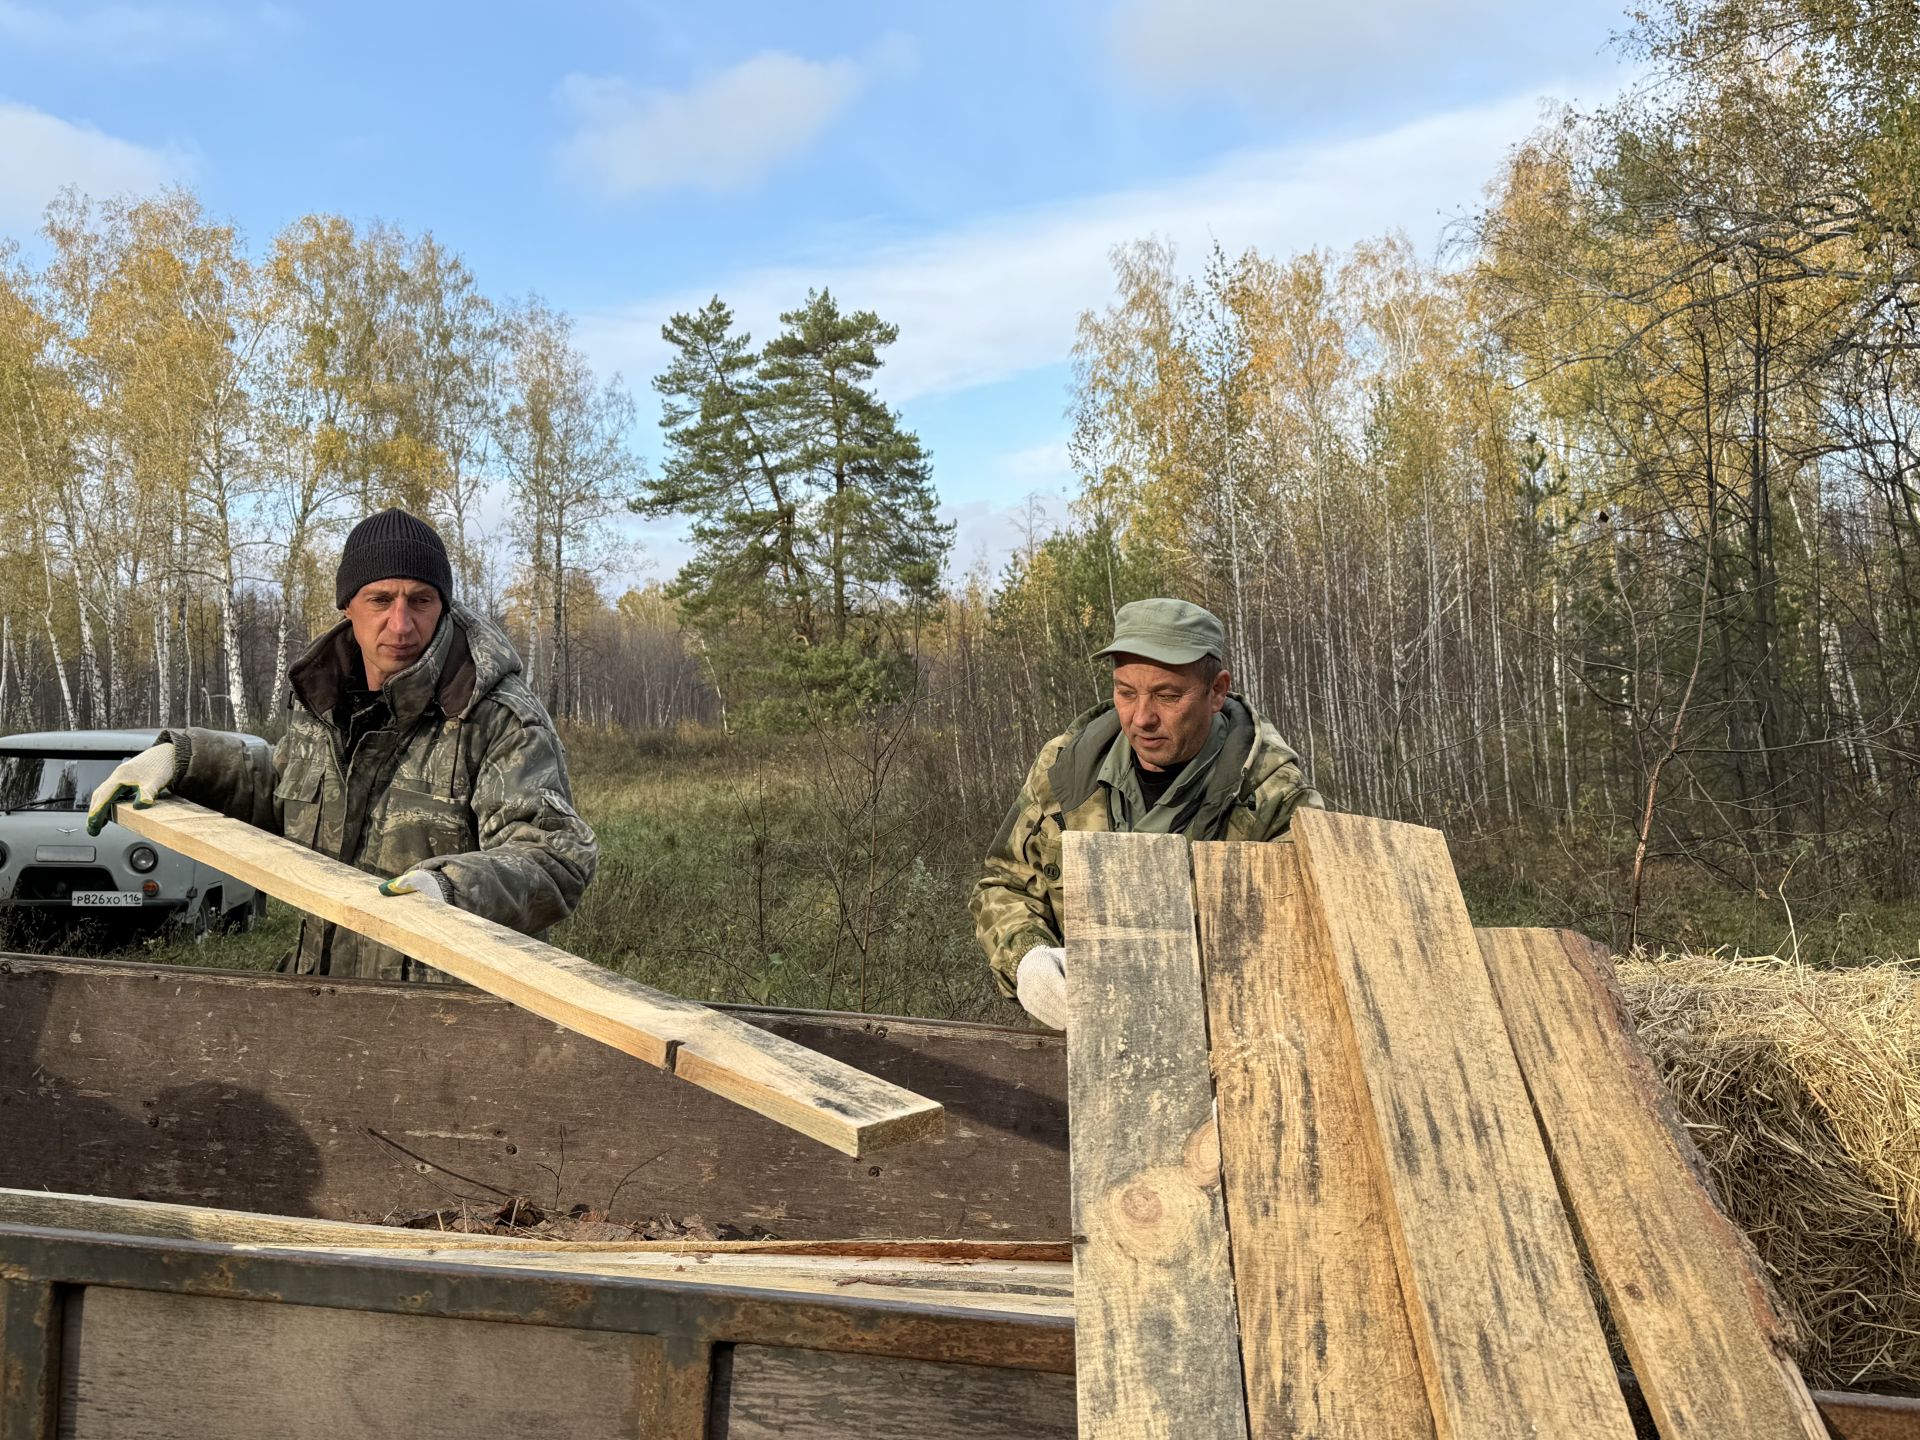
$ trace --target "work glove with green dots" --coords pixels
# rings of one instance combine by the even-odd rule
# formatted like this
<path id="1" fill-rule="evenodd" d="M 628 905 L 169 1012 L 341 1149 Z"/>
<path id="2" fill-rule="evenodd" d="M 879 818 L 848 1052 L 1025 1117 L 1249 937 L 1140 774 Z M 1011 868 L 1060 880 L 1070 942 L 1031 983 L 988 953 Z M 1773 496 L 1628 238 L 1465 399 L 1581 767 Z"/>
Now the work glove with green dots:
<path id="1" fill-rule="evenodd" d="M 379 888 L 381 895 L 392 896 L 418 894 L 425 900 L 435 903 L 450 903 L 452 898 L 450 882 L 438 871 L 415 868 L 380 883 Z"/>
<path id="2" fill-rule="evenodd" d="M 160 743 L 119 764 L 91 795 L 86 828 L 89 835 L 97 837 L 111 819 L 116 803 L 130 798 L 135 809 L 149 808 L 171 786 L 175 775 L 176 749 L 172 743 Z"/>

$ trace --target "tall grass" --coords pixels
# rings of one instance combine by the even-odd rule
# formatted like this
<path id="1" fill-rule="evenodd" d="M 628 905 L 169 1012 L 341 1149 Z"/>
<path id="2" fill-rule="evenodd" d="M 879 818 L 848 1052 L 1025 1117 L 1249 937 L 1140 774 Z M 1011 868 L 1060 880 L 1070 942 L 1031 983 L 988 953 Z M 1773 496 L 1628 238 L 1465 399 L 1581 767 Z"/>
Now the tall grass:
<path id="1" fill-rule="evenodd" d="M 985 848 L 1030 756 L 997 756 L 993 774 L 956 774 L 956 751 L 935 735 L 880 726 L 794 738 L 738 737 L 700 728 L 636 733 L 576 729 L 567 737 L 576 804 L 600 837 L 599 871 L 577 912 L 552 937 L 558 945 L 658 988 L 695 999 L 1023 1023 L 1018 1007 L 998 996 L 973 937 L 966 902 Z M 1920 906 L 1876 903 L 1822 885 L 1815 867 L 1773 896 L 1670 861 L 1653 869 L 1642 933 L 1671 948 L 1791 955 L 1828 966 L 1920 951 Z M 1625 877 L 1606 836 L 1512 834 L 1451 837 L 1468 904 L 1476 923 L 1568 926 L 1619 944 Z M 230 967 L 271 968 L 293 946 L 298 918 L 277 902 L 252 934 L 195 941 L 175 931 L 137 940 L 99 930 L 39 940 L 31 948 Z"/>

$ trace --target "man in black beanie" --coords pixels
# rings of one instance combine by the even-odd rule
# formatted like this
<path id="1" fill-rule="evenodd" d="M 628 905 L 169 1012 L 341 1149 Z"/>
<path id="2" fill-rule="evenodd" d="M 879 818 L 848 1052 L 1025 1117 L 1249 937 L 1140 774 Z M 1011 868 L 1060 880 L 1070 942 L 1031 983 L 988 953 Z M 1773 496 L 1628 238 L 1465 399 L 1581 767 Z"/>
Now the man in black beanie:
<path id="1" fill-rule="evenodd" d="M 452 571 L 443 543 L 431 525 L 400 509 L 390 509 L 362 520 L 347 537 L 336 578 L 336 602 L 345 617 L 290 667 L 290 714 L 286 733 L 267 762 L 230 733 L 191 727 L 163 732 L 157 745 L 120 765 L 93 794 L 88 829 L 96 834 L 120 799 L 141 808 L 168 791 L 295 840 L 382 878 L 382 894 L 418 897 L 406 903 L 451 903 L 526 933 L 539 935 L 575 908 L 598 858 L 593 833 L 572 807 L 564 750 L 547 714 L 521 677 L 521 661 L 499 629 L 452 600 Z M 309 918 L 285 967 L 299 973 L 445 981 L 445 975 L 357 934 Z"/>

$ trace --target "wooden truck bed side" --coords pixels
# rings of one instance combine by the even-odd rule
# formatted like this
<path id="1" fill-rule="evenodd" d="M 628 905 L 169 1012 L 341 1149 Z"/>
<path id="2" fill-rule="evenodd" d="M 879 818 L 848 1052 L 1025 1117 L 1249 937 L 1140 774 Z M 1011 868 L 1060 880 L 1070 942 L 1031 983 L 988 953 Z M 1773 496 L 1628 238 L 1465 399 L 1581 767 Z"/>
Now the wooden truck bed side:
<path id="1" fill-rule="evenodd" d="M 864 1160 L 852 1160 L 627 1056 L 469 988 L 341 981 L 93 961 L 0 957 L 0 1184 L 345 1220 L 446 1209 L 501 1207 L 516 1197 L 562 1215 L 579 1205 L 625 1219 L 689 1216 L 793 1239 L 960 1238 L 1064 1239 L 1068 1232 L 1065 1073 L 1059 1038 L 1000 1027 L 793 1012 L 736 1011 L 747 1020 L 946 1104 L 947 1132 Z"/>

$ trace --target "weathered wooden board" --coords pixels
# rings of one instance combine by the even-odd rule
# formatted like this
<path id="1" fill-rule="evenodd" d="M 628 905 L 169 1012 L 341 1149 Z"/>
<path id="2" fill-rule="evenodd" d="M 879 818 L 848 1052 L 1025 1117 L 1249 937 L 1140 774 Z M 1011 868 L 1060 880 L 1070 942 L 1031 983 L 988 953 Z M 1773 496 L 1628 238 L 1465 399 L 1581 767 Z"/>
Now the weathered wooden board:
<path id="1" fill-rule="evenodd" d="M 1647 1402 L 1665 1440 L 1737 1435 L 1758 1440 L 1820 1440 L 1827 1434 L 1796 1367 L 1750 1247 L 1714 1204 L 1651 1063 L 1637 1044 L 1618 997 L 1605 947 L 1573 933 L 1538 929 L 1491 929 L 1478 932 L 1512 1041 L 1578 1228 Z"/>
<path id="2" fill-rule="evenodd" d="M 1323 1440 L 1430 1440 L 1435 1431 L 1393 1254 L 1384 1186 L 1367 1139 L 1373 1116 L 1353 1078 L 1318 914 L 1307 904 L 1292 844 L 1213 844 L 1194 846 L 1195 882 L 1232 1260 L 1251 1432 L 1257 1436 L 1313 1436 Z"/>
<path id="3" fill-rule="evenodd" d="M 1064 1050 L 1059 1036 L 988 1026 L 843 1015 L 737 1011 L 739 1017 L 946 1104 L 946 1134 L 863 1162 L 849 1159 L 618 1052 L 468 987 L 344 981 L 95 961 L 0 958 L 0 1184 L 350 1221 L 468 1205 L 479 1210 L 522 1196 L 559 1215 L 581 1205 L 627 1220 L 695 1215 L 792 1239 L 1066 1237 L 1069 1231 Z"/>
<path id="4" fill-rule="evenodd" d="M 244 1245 L 405 1250 L 431 1246 L 440 1250 L 659 1257 L 669 1261 L 679 1257 L 750 1256 L 784 1260 L 922 1261 L 954 1267 L 998 1261 L 1067 1266 L 1072 1258 L 1066 1241 L 898 1240 L 747 1240 L 725 1241 L 661 1240 L 576 1241 L 528 1235 L 468 1234 L 450 1230 L 305 1219 L 221 1209 L 0 1187 L 0 1223 Z"/>
<path id="5" fill-rule="evenodd" d="M 389 1315 L 342 1309 L 90 1287 L 68 1305 L 59 1430 L 61 1440 L 257 1440 L 266 1434 L 285 1440 L 469 1440 L 475 1436 L 548 1440 L 557 1435 L 624 1440 L 641 1433 L 635 1365 L 646 1337 L 468 1320 Z"/>
<path id="6" fill-rule="evenodd" d="M 114 818 L 139 835 L 206 863 L 316 916 L 376 940 L 555 1022 L 614 1047 L 856 1158 L 938 1132 L 943 1120 L 939 1104 L 707 1007 L 666 994 L 479 916 L 419 897 L 384 897 L 367 874 L 291 841 L 177 798 L 165 798 L 148 809 L 118 806 Z"/>
<path id="7" fill-rule="evenodd" d="M 991 1318 L 1049 1317 L 1071 1322 L 1075 1314 L 1071 1274 L 1067 1265 L 952 1265 L 924 1262 L 862 1262 L 830 1257 L 798 1257 L 784 1261 L 743 1256 L 675 1257 L 609 1253 L 443 1250 L 428 1246 L 410 1250 L 272 1246 L 246 1247 L 249 1254 L 270 1253 L 353 1262 L 369 1259 L 454 1265 L 496 1274 L 517 1272 L 596 1279 L 662 1280 L 681 1284 L 843 1300 L 908 1301 Z"/>
<path id="8" fill-rule="evenodd" d="M 1338 984 L 1352 1056 L 1373 1111 L 1372 1139 L 1391 1192 L 1391 1231 L 1436 1425 L 1442 1437 L 1631 1437 L 1633 1431 L 1521 1075 L 1440 832 L 1422 827 L 1318 811 L 1302 811 L 1291 826 L 1310 903 L 1322 919 L 1327 963 Z"/>
<path id="9" fill-rule="evenodd" d="M 1179 836 L 1068 833 L 1065 848 L 1069 1073 L 1076 1296 L 1076 1354 L 1079 1433 L 1083 1440 L 1186 1440 L 1247 1436 L 1247 1426 L 1207 1050 L 1206 1014 L 1195 932 L 1187 841 Z"/>
<path id="10" fill-rule="evenodd" d="M 715 1440 L 846 1440 L 850 1437 L 912 1436 L 916 1440 L 1072 1440 L 1075 1434 L 1074 1382 L 1070 1376 L 775 1347 L 736 1346 L 717 1386 Z"/>

